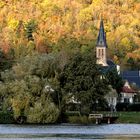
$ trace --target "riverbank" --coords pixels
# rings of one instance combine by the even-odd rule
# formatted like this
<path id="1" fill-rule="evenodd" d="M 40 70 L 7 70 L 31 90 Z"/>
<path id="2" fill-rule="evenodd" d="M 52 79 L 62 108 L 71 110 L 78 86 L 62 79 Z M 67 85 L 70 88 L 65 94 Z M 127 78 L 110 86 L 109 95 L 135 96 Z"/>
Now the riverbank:
<path id="1" fill-rule="evenodd" d="M 118 117 L 118 118 L 115 122 L 116 124 L 119 123 L 117 124 L 122 123 L 124 124 L 129 123 L 140 124 L 140 112 L 115 112 L 115 113 Z M 95 119 L 92 119 L 92 120 L 87 117 L 89 116 L 68 116 L 68 123 L 72 123 L 73 124 L 77 123 L 82 124 L 90 124 L 95 123 Z M 100 114 L 106 114 L 109 112 L 97 112 Z"/>
<path id="2" fill-rule="evenodd" d="M 128 123 L 140 124 L 140 112 L 116 112 L 115 114 L 119 115 L 118 116 L 118 118 L 115 123 L 117 124 L 122 123 L 124 124 L 125 122 L 125 124 Z M 64 122 L 64 123 L 77 124 L 93 124 L 95 123 L 95 119 L 89 119 L 87 115 L 73 114 L 69 115 L 71 114 L 67 114 L 66 118 L 64 120 L 66 120 L 66 122 Z M 13 114 L 8 113 L 0 112 L 0 124 L 11 124 L 16 123 L 13 117 Z M 97 112 L 101 114 L 104 112 Z M 63 119 L 62 118 L 62 123 L 63 123 Z"/>
<path id="3" fill-rule="evenodd" d="M 116 122 L 117 123 L 133 123 L 140 124 L 140 112 L 119 112 L 118 111 L 119 117 Z"/>

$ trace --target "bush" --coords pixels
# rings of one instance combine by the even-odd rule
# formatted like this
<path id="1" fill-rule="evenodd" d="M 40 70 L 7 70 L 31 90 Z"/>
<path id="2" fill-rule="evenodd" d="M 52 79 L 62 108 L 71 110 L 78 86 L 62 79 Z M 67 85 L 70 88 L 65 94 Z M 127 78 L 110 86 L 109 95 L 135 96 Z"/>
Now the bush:
<path id="1" fill-rule="evenodd" d="M 54 103 L 48 100 L 44 105 L 40 102 L 36 102 L 34 106 L 35 107 L 31 107 L 30 106 L 29 111 L 27 115 L 27 123 L 44 123 L 42 124 L 51 123 L 56 123 L 57 120 L 59 116 L 59 110 L 55 105 Z"/>
<path id="2" fill-rule="evenodd" d="M 116 106 L 116 110 L 119 111 L 140 111 L 140 103 L 128 104 L 130 103 L 118 103 Z"/>
<path id="3" fill-rule="evenodd" d="M 0 123 L 3 124 L 7 124 L 14 123 L 14 121 L 13 114 L 9 112 L 0 112 Z"/>
<path id="4" fill-rule="evenodd" d="M 94 118 L 93 120 L 90 119 L 86 116 L 70 116 L 68 117 L 68 121 L 69 123 L 78 124 L 87 124 L 94 123 L 95 122 Z"/>
<path id="5" fill-rule="evenodd" d="M 137 104 L 130 104 L 128 107 L 128 111 L 140 111 L 140 103 L 135 103 Z"/>
<path id="6" fill-rule="evenodd" d="M 80 116 L 82 114 L 78 111 L 69 111 L 65 112 L 65 114 L 66 117 L 73 116 Z"/>
<path id="7" fill-rule="evenodd" d="M 116 108 L 117 111 L 128 111 L 129 103 L 117 103 Z"/>

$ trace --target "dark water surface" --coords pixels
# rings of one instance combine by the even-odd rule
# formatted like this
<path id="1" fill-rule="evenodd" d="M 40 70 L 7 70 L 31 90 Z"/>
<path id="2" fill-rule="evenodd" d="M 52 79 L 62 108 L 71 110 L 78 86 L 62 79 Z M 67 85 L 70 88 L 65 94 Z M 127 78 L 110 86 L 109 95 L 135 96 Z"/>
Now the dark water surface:
<path id="1" fill-rule="evenodd" d="M 91 139 L 100 140 L 104 140 L 102 139 L 111 140 L 140 140 L 140 124 L 120 124 L 100 125 L 93 125 L 87 126 L 73 125 L 64 124 L 60 125 L 0 125 L 0 140 L 93 140 Z"/>

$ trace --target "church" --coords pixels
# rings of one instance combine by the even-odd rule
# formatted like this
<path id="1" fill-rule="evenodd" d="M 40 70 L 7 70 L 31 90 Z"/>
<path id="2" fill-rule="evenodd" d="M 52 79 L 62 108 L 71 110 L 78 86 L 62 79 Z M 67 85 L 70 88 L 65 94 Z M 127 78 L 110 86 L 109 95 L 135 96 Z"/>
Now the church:
<path id="1" fill-rule="evenodd" d="M 96 46 L 96 52 L 97 64 L 99 64 L 103 66 L 102 69 L 103 67 L 103 72 L 106 73 L 109 69 L 116 68 L 118 72 L 118 74 L 120 74 L 124 80 L 126 80 L 131 84 L 133 84 L 140 88 L 140 72 L 139 70 L 131 71 L 127 71 L 129 70 L 123 71 L 121 73 L 120 68 L 120 66 L 115 64 L 113 61 L 107 58 L 107 47 L 108 49 L 106 38 L 106 34 L 104 30 L 104 24 L 102 19 L 100 22 L 100 27 L 98 36 Z"/>
<path id="2" fill-rule="evenodd" d="M 96 47 L 96 57 L 97 61 L 96 63 L 102 66 L 101 68 L 101 72 L 104 74 L 108 72 L 109 70 L 113 70 L 116 69 L 119 75 L 121 75 L 123 80 L 126 81 L 123 88 L 121 94 L 120 92 L 121 98 L 120 100 L 123 104 L 124 102 L 133 103 L 133 99 L 134 97 L 137 93 L 137 91 L 133 90 L 129 84 L 130 81 L 130 83 L 134 82 L 139 85 L 140 85 L 140 72 L 134 71 L 128 71 L 120 72 L 120 66 L 115 64 L 113 61 L 107 58 L 107 47 L 108 49 L 106 38 L 106 33 L 105 33 L 103 20 L 101 20 L 100 23 L 100 27 L 97 40 Z M 110 94 L 112 93 L 107 94 L 106 98 L 110 107 L 111 105 L 114 109 L 118 101 L 117 98 L 117 94 L 111 88 L 113 95 Z"/>
<path id="3" fill-rule="evenodd" d="M 117 69 L 118 73 L 120 73 L 119 66 L 115 65 L 115 63 L 111 60 L 107 59 L 107 48 L 108 48 L 106 40 L 106 35 L 104 29 L 104 24 L 102 19 L 100 22 L 100 27 L 97 40 L 96 47 L 96 63 L 102 66 L 101 68 L 101 72 L 102 74 L 106 74 L 109 70 Z M 116 90 L 113 89 L 111 85 L 110 86 L 110 91 L 105 97 L 108 103 L 109 107 L 111 111 L 116 110 L 117 100 L 118 96 Z"/>
<path id="4" fill-rule="evenodd" d="M 115 64 L 113 61 L 107 58 L 107 48 L 108 48 L 106 40 L 106 34 L 104 30 L 104 24 L 102 19 L 100 22 L 100 27 L 98 36 L 97 41 L 96 48 L 96 52 L 97 64 L 102 65 L 103 74 L 104 73 L 105 73 L 109 70 L 114 68 L 117 69 L 117 70 L 120 75 L 120 66 Z"/>

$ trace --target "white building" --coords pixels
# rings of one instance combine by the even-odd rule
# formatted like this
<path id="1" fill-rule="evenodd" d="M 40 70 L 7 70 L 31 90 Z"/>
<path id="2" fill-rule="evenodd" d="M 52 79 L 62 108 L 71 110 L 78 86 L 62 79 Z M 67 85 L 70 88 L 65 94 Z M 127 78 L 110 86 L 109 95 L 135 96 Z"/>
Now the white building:
<path id="1" fill-rule="evenodd" d="M 130 87 L 129 83 L 127 82 L 129 81 L 126 81 L 122 89 L 122 92 L 119 94 L 121 95 L 120 100 L 121 103 L 134 103 L 134 98 L 137 94 L 137 91 L 136 91 Z"/>

